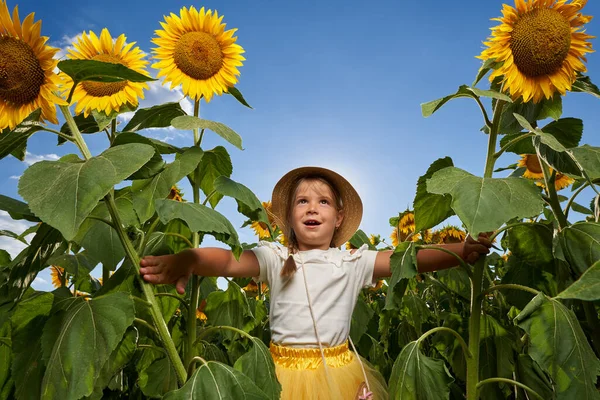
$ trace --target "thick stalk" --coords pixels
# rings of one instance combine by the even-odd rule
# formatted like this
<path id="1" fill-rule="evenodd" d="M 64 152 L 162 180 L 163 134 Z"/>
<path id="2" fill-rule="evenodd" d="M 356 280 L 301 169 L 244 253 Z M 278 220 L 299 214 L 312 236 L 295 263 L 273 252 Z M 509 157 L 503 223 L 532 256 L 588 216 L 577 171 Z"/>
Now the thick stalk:
<path id="1" fill-rule="evenodd" d="M 467 369 L 467 400 L 478 400 L 477 386 L 479 379 L 479 369 L 480 337 L 481 309 L 482 301 L 480 296 L 483 277 L 483 273 L 485 265 L 485 257 L 481 257 L 474 266 L 474 271 L 471 283 L 471 304 L 469 326 L 469 351 L 472 357 L 466 359 Z"/>
<path id="2" fill-rule="evenodd" d="M 491 128 L 489 133 L 487 155 L 485 169 L 484 174 L 484 178 L 491 178 L 493 174 L 494 167 L 496 159 L 495 155 L 496 151 L 497 141 L 502 111 L 506 102 L 503 100 L 498 100 L 495 107 L 493 119 Z"/>
<path id="3" fill-rule="evenodd" d="M 198 307 L 200 291 L 199 288 L 199 277 L 193 274 L 191 279 L 192 289 L 190 300 L 190 305 L 188 310 L 187 327 L 187 341 L 186 352 L 184 360 L 185 365 L 188 365 L 188 377 L 194 373 L 196 364 L 191 362 L 194 357 L 194 345 L 196 338 L 197 330 L 196 311 Z M 199 166 L 194 170 L 193 191 L 193 200 L 195 204 L 200 204 L 200 197 L 199 178 L 200 168 Z M 200 147 L 201 143 L 201 138 L 197 128 L 193 130 L 194 138 L 194 146 Z M 193 232 L 192 241 L 193 248 L 197 248 L 200 242 L 198 232 Z M 200 99 L 196 99 L 194 107 L 194 116 L 199 118 L 199 113 Z"/>
<path id="4" fill-rule="evenodd" d="M 550 169 L 546 163 L 541 157 L 539 151 L 537 151 L 538 160 L 542 169 L 546 191 L 549 197 L 549 204 L 554 215 L 558 223 L 559 227 L 559 231 L 567 227 L 568 226 L 568 222 L 565 215 L 562 210 L 555 186 L 555 177 L 556 172 L 550 172 Z"/>
<path id="5" fill-rule="evenodd" d="M 138 279 L 142 288 L 143 293 L 145 300 L 149 302 L 151 315 L 163 345 L 177 374 L 178 380 L 181 386 L 185 383 L 187 375 L 169 332 L 151 287 L 145 282 L 141 278 L 138 273 Z M 128 237 L 123 229 L 114 199 L 111 192 L 105 198 L 107 207 L 116 231 L 125 250 L 128 259 L 135 267 L 139 266 L 140 259 Z M 91 154 L 69 110 L 68 106 L 59 106 L 73 135 L 75 142 L 86 160 L 91 158 Z"/>

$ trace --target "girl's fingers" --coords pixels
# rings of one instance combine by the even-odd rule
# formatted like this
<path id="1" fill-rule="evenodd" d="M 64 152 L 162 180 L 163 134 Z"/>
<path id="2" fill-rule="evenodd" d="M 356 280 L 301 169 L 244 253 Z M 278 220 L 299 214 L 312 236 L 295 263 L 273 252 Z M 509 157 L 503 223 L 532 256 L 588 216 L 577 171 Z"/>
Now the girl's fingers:
<path id="1" fill-rule="evenodd" d="M 176 283 L 176 289 L 178 293 L 182 295 L 185 294 L 185 289 L 189 279 L 189 276 L 183 276 L 179 278 Z"/>
<path id="2" fill-rule="evenodd" d="M 147 266 L 153 266 L 158 264 L 159 263 L 159 259 L 158 257 L 150 256 L 146 256 L 140 260 L 140 266 L 144 267 Z"/>
<path id="3" fill-rule="evenodd" d="M 157 265 L 159 266 L 149 266 L 140 268 L 140 273 L 143 274 L 159 274 L 163 269 L 161 265 Z"/>

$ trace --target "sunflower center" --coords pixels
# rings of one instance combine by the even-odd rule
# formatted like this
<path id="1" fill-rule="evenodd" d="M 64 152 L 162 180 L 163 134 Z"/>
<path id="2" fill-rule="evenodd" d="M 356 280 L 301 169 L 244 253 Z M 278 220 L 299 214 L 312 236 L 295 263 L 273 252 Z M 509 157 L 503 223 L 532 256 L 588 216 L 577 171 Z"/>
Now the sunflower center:
<path id="1" fill-rule="evenodd" d="M 82 86 L 88 95 L 96 97 L 110 96 L 123 90 L 126 86 L 128 81 L 109 82 L 105 82 L 83 81 Z M 92 60 L 116 64 L 123 64 L 119 58 L 110 54 L 99 54 L 91 58 Z"/>
<path id="2" fill-rule="evenodd" d="M 36 99 L 39 95 L 41 86 L 44 84 L 45 74 L 35 54 L 29 45 L 22 41 L 12 37 L 4 36 L 0 38 L 0 99 L 10 102 L 16 105 L 21 106 L 29 103 Z"/>
<path id="3" fill-rule="evenodd" d="M 522 15 L 514 27 L 511 36 L 510 46 L 514 59 L 514 63 L 522 73 L 530 77 L 534 77 L 553 73 L 560 69 L 570 50 L 571 38 L 571 30 L 569 21 L 556 10 L 544 8 L 536 8 Z"/>
<path id="4" fill-rule="evenodd" d="M 526 167 L 529 171 L 536 174 L 540 174 L 543 172 L 542 169 L 541 165 L 537 156 L 532 155 L 528 155 L 525 161 Z"/>
<path id="5" fill-rule="evenodd" d="M 219 44 L 213 36 L 205 32 L 189 32 L 182 36 L 177 43 L 174 52 L 174 61 L 180 70 L 192 78 L 199 80 L 205 80 L 213 76 L 221 70 L 223 63 L 223 56 L 221 48 Z"/>

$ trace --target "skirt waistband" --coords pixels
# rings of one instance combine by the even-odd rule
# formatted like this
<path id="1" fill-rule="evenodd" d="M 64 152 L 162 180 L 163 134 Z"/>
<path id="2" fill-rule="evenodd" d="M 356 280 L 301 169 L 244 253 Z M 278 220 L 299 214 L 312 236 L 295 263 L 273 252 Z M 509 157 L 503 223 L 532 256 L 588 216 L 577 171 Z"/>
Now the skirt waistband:
<path id="1" fill-rule="evenodd" d="M 291 369 L 305 370 L 310 369 L 317 369 L 322 366 L 322 362 L 321 353 L 319 348 L 296 348 L 281 346 L 271 343 L 270 346 L 270 352 L 276 365 L 286 368 Z M 350 364 L 354 359 L 354 354 L 349 351 L 348 341 L 338 346 L 323 348 L 326 362 L 329 367 L 340 367 Z"/>

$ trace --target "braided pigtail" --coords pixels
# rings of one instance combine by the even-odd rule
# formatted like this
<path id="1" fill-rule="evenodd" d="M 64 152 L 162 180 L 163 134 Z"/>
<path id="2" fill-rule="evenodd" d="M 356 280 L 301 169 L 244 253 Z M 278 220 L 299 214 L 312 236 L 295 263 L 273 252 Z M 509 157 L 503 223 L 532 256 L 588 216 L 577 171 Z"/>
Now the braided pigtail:
<path id="1" fill-rule="evenodd" d="M 295 261 L 293 257 L 294 252 L 295 236 L 293 231 L 291 231 L 288 240 L 288 257 L 285 262 L 280 274 L 281 277 L 285 277 L 290 278 L 294 275 L 297 269 Z"/>

